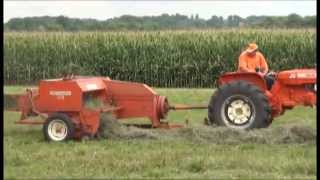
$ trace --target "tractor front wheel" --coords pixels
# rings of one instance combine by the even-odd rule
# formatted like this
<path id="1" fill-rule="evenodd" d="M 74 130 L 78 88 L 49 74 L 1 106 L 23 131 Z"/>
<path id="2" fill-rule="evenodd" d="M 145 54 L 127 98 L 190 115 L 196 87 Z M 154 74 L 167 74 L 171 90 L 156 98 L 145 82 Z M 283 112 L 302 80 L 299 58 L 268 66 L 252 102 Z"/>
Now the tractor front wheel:
<path id="1" fill-rule="evenodd" d="M 257 87 L 244 81 L 233 81 L 235 82 L 228 83 L 218 88 L 217 92 L 213 95 L 209 104 L 208 114 L 211 125 L 212 123 L 222 126 L 225 126 L 236 129 L 244 129 L 263 128 L 269 126 L 271 122 L 270 112 L 271 112 L 268 100 L 262 91 Z"/>
<path id="2" fill-rule="evenodd" d="M 57 142 L 69 140 L 69 139 L 73 138 L 75 130 L 74 124 L 73 124 L 71 120 L 67 115 L 60 113 L 56 113 L 48 117 L 43 126 L 43 130 L 44 136 L 47 141 L 53 141 Z"/>

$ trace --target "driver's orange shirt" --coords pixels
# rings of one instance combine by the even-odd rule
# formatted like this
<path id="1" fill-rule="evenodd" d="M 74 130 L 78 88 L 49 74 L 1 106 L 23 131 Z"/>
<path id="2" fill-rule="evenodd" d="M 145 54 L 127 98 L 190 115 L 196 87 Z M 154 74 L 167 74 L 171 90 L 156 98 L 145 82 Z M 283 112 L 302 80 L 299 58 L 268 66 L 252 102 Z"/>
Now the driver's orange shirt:
<path id="1" fill-rule="evenodd" d="M 268 66 L 264 57 L 260 52 L 256 52 L 256 55 L 254 56 L 249 56 L 245 51 L 243 52 L 242 52 L 239 58 L 238 67 L 238 72 L 255 72 L 256 67 L 260 68 L 261 72 L 263 73 L 267 73 L 268 71 Z"/>

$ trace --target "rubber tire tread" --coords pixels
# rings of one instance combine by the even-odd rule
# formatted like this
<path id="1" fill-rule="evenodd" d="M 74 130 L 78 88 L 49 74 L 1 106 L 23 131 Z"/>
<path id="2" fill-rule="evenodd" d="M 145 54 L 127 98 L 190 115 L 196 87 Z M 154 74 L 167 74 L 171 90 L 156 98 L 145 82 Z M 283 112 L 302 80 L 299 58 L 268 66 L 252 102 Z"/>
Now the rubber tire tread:
<path id="1" fill-rule="evenodd" d="M 256 86 L 245 81 L 239 80 L 241 81 L 235 81 L 225 84 L 218 88 L 216 92 L 212 96 L 209 103 L 208 110 L 208 116 L 210 124 L 216 124 L 220 126 L 227 126 L 223 120 L 220 114 L 220 108 L 222 107 L 223 103 L 226 99 L 232 95 L 237 94 L 243 95 L 247 97 L 252 101 L 254 106 L 256 110 L 256 114 L 255 118 L 249 126 L 242 129 L 246 129 L 263 128 L 268 127 L 271 123 L 271 110 L 268 99 L 260 89 Z"/>

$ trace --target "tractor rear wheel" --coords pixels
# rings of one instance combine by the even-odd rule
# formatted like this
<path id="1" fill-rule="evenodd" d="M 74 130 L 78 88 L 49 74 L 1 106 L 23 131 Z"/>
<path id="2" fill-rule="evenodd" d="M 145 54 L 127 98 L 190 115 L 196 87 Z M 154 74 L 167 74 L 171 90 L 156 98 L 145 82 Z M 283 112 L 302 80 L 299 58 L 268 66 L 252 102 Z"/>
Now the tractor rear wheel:
<path id="1" fill-rule="evenodd" d="M 71 120 L 67 115 L 60 113 L 56 113 L 48 117 L 43 126 L 43 130 L 44 136 L 47 141 L 54 141 L 56 142 L 65 141 L 73 138 L 75 133 L 75 127 Z"/>
<path id="2" fill-rule="evenodd" d="M 218 88 L 217 92 L 213 95 L 210 101 L 208 111 L 208 116 L 211 124 L 216 124 L 221 126 L 225 126 L 236 129 L 243 129 L 264 128 L 269 126 L 271 122 L 271 111 L 267 97 L 264 94 L 259 88 L 252 84 L 250 84 L 244 81 L 233 81 L 235 82 L 228 83 Z"/>

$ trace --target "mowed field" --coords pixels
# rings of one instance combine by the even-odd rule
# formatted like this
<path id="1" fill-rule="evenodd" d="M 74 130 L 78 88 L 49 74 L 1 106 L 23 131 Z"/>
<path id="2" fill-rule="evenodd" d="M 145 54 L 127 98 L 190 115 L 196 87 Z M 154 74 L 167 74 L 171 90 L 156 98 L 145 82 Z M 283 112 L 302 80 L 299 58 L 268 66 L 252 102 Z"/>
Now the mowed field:
<path id="1" fill-rule="evenodd" d="M 187 118 L 190 124 L 183 130 L 154 130 L 159 137 L 163 133 L 163 138 L 155 138 L 107 139 L 84 141 L 71 141 L 64 143 L 48 143 L 44 141 L 41 126 L 31 126 L 15 125 L 14 121 L 19 120 L 19 113 L 4 111 L 4 177 L 26 179 L 35 178 L 44 179 L 53 178 L 57 179 L 64 178 L 175 178 L 203 179 L 208 178 L 226 179 L 239 178 L 245 179 L 252 178 L 272 179 L 277 178 L 316 179 L 316 147 L 315 136 L 310 136 L 310 132 L 315 132 L 316 124 L 316 109 L 304 107 L 298 107 L 273 120 L 273 124 L 267 129 L 254 131 L 249 138 L 230 142 L 237 134 L 227 131 L 217 134 L 214 127 L 205 128 L 202 121 L 207 115 L 207 110 L 201 110 L 170 112 L 168 118 L 168 122 L 184 124 Z M 199 104 L 208 102 L 213 92 L 213 89 L 161 89 L 156 89 L 159 94 L 167 96 L 171 103 Z M 5 94 L 23 92 L 24 86 L 4 86 Z M 305 127 L 303 133 L 306 141 L 297 134 L 293 137 L 289 127 Z M 166 138 L 173 131 L 184 131 L 182 139 L 177 136 L 171 138 Z M 201 132 L 201 128 L 208 133 L 205 139 Z M 268 134 L 263 141 L 259 141 L 264 134 Z"/>

